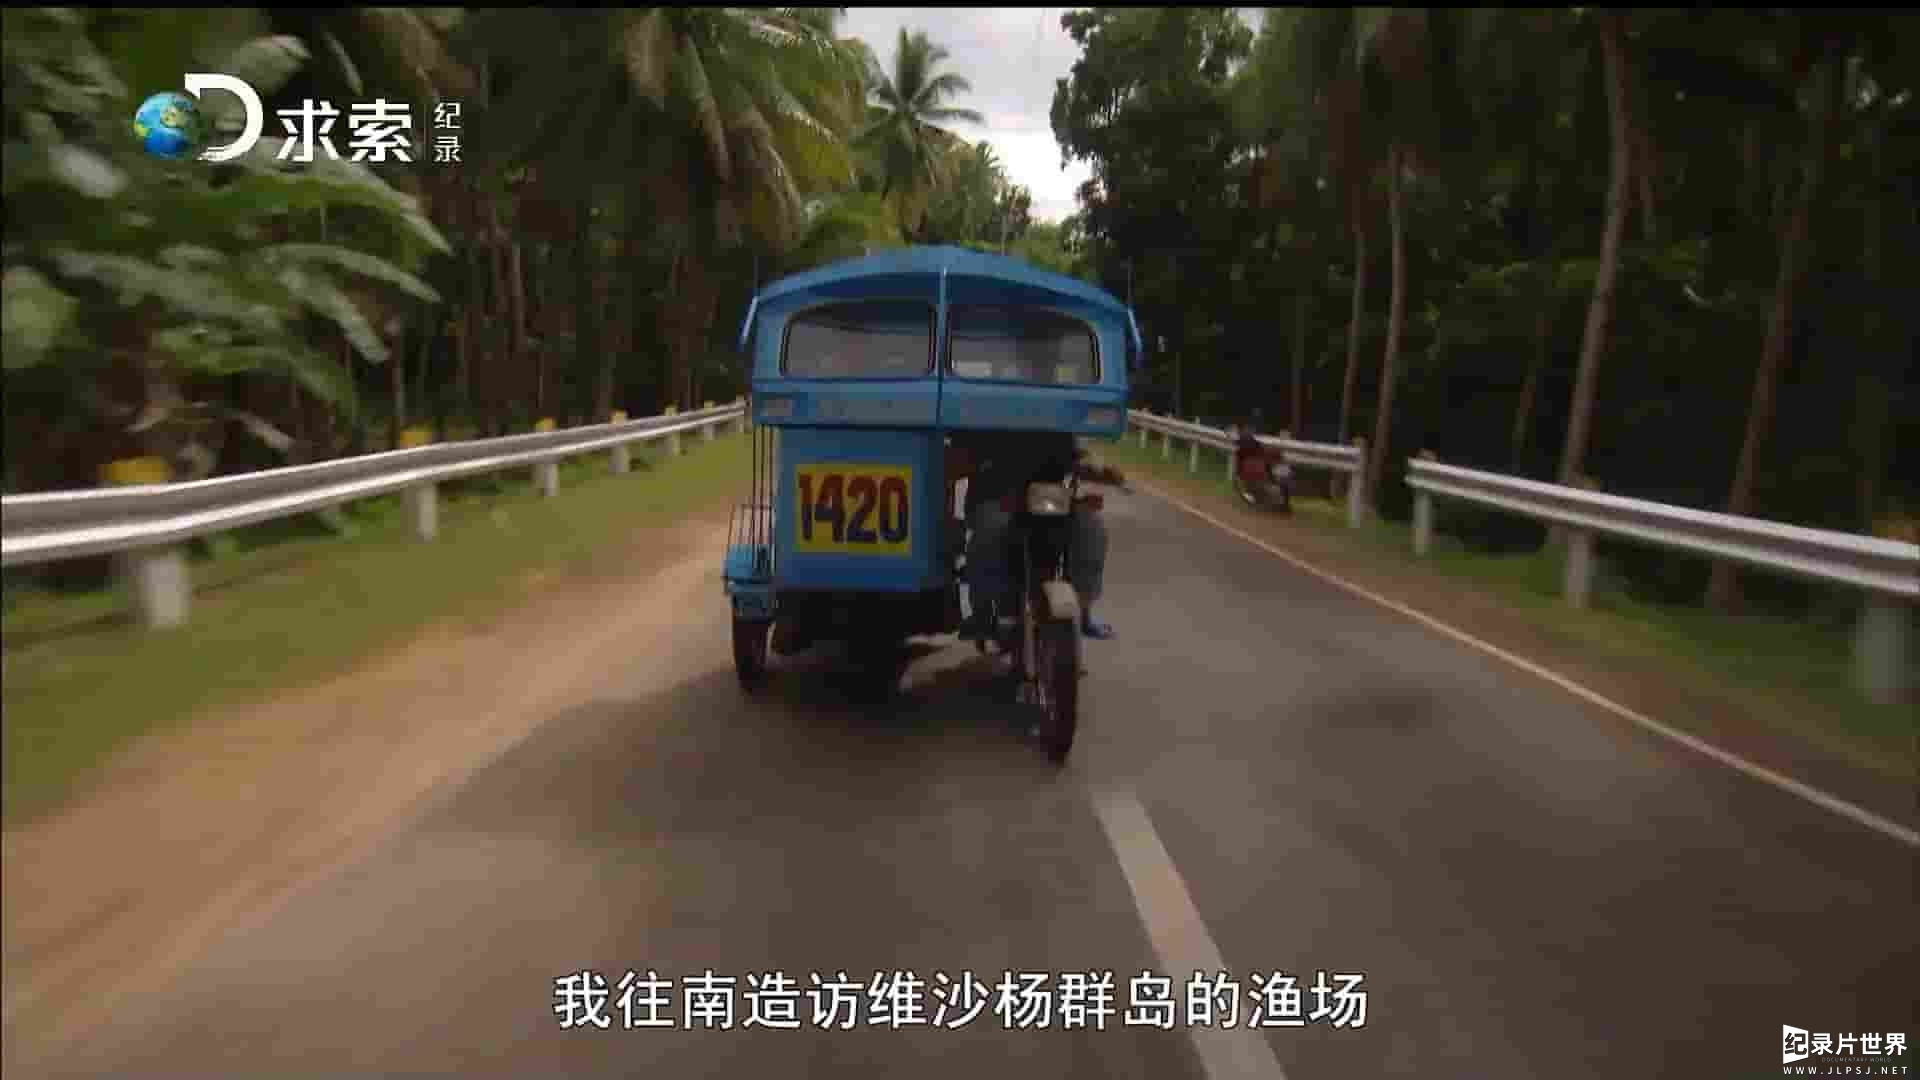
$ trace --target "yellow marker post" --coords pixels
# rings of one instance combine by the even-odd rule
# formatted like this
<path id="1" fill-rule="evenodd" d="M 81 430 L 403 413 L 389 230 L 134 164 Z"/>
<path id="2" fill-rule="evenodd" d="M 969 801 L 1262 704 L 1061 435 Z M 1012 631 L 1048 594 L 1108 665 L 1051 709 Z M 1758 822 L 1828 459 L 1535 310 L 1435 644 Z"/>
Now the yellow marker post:
<path id="1" fill-rule="evenodd" d="M 178 626 L 186 620 L 191 589 L 184 549 L 176 545 L 133 549 L 117 555 L 118 572 L 128 585 L 143 625 L 156 629 Z M 130 486 L 168 483 L 171 479 L 171 468 L 165 459 L 157 457 L 140 457 L 111 462 L 101 468 L 102 483 L 111 486 Z"/>
<path id="2" fill-rule="evenodd" d="M 432 444 L 434 440 L 431 429 L 423 426 L 404 428 L 400 435 L 399 448 L 404 449 L 416 448 Z"/>
<path id="3" fill-rule="evenodd" d="M 554 420 L 550 418 L 544 418 L 536 422 L 534 429 L 535 432 L 550 432 L 556 430 L 556 424 Z"/>
<path id="4" fill-rule="evenodd" d="M 171 480 L 171 469 L 166 459 L 149 456 L 112 461 L 103 466 L 100 471 L 102 483 L 108 486 L 130 486 L 167 483 Z"/>

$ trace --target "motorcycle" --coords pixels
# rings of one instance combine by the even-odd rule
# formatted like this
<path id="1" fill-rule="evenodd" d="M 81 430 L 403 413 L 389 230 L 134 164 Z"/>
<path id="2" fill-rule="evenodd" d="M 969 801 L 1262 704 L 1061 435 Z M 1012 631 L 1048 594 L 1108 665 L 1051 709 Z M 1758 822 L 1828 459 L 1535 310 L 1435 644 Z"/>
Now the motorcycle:
<path id="1" fill-rule="evenodd" d="M 1237 440 L 1233 458 L 1233 485 L 1236 496 L 1246 505 L 1255 509 L 1267 509 L 1289 514 L 1293 473 L 1282 452 L 1261 442 L 1249 433 L 1242 433 Z"/>

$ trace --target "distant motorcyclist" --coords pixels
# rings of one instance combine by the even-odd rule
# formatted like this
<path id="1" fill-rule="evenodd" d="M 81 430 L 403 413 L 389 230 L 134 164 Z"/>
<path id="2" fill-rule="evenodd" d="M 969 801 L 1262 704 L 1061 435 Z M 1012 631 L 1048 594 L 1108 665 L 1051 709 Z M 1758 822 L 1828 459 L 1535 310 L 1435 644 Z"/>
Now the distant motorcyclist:
<path id="1" fill-rule="evenodd" d="M 1233 457 L 1233 477 L 1236 494 L 1249 506 L 1270 508 L 1285 513 L 1290 513 L 1292 473 L 1283 453 L 1260 441 L 1258 434 L 1258 412 L 1238 426 Z"/>

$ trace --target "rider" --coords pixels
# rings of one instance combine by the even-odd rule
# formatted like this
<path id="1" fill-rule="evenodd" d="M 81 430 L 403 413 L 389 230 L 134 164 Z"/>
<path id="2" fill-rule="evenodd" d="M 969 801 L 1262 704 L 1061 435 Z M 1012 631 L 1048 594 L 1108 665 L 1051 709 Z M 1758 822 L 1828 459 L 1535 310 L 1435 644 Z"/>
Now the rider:
<path id="1" fill-rule="evenodd" d="M 1241 479 L 1250 484 L 1261 483 L 1265 475 L 1266 462 L 1269 452 L 1267 447 L 1257 438 L 1260 427 L 1260 412 L 1256 410 L 1239 424 L 1235 442 L 1236 464 Z"/>
<path id="2" fill-rule="evenodd" d="M 1007 533 L 1013 514 L 1005 499 L 1020 492 L 1026 482 L 1037 477 L 1063 476 L 1071 468 L 1082 481 L 1125 486 L 1125 477 L 1116 470 L 1087 462 L 1085 448 L 1070 436 L 1052 433 L 997 433 L 986 442 L 963 442 L 957 438 L 948 455 L 948 484 L 967 478 L 966 520 L 973 529 L 967 552 L 966 578 L 972 611 L 962 631 L 968 636 L 981 637 L 990 633 L 985 598 L 1005 592 L 1009 578 Z M 1113 637 L 1113 628 L 1092 618 L 1092 608 L 1101 593 L 1108 541 L 1095 506 L 1078 501 L 1072 510 L 1068 574 L 1082 607 L 1081 631 L 1096 640 Z"/>

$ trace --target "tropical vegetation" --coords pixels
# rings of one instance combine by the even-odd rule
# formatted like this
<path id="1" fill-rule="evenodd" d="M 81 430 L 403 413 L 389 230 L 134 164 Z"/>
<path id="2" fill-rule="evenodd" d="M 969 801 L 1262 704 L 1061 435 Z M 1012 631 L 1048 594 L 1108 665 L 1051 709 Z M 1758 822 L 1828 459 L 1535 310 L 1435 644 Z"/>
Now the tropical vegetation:
<path id="1" fill-rule="evenodd" d="M 1372 503 L 1390 517 L 1407 512 L 1399 466 L 1410 453 L 1673 502 L 1860 532 L 1889 531 L 1920 502 L 1914 291 L 1920 230 L 1910 177 L 1920 172 L 1916 20 L 1889 10 L 1338 9 L 1092 8 L 1060 19 L 1081 52 L 1051 102 L 1061 156 L 1091 169 L 1074 217 L 1046 223 L 986 142 L 968 142 L 970 75 L 923 32 L 871 44 L 842 35 L 836 9 L 84 9 L 10 8 L 4 13 L 6 491 L 90 486 L 113 461 L 159 461 L 177 479 L 381 449 L 421 426 L 443 439 L 695 406 L 742 390 L 730 339 L 754 285 L 794 270 L 902 243 L 969 244 L 1091 279 L 1134 301 L 1151 349 L 1137 403 L 1224 422 L 1246 417 L 1314 439 L 1369 441 Z M 221 166 L 150 160 L 126 131 L 139 100 L 193 70 L 233 72 L 263 91 L 268 108 L 381 96 L 410 104 L 419 148 L 411 163 L 278 162 L 278 139 Z M 1623 552 L 1625 573 L 1651 591 L 1696 596 L 1709 584 L 1694 562 Z M 1525 526 L 1491 517 L 1453 522 L 1494 547 L 1538 543 Z M 1710 585 L 1716 604 L 1806 602 L 1792 591 L 1744 593 L 1724 568 Z M 436 107 L 459 105 L 460 162 L 434 161 Z"/>
<path id="2" fill-rule="evenodd" d="M 1920 497 L 1920 382 L 1915 372 L 1919 228 L 1911 177 L 1920 171 L 1920 20 L 1892 11 L 1354 8 L 1177 9 L 1092 8 L 1061 19 L 1083 52 L 1055 94 L 1052 123 L 1065 153 L 1091 165 L 1079 226 L 1091 274 L 1112 288 L 1130 287 L 1155 353 L 1143 404 L 1230 422 L 1257 410 L 1265 427 L 1323 440 L 1367 439 L 1373 505 L 1391 517 L 1409 512 L 1401 465 L 1421 449 L 1452 462 L 1714 510 L 1911 539 Z M 1843 613 L 1850 598 L 1737 575 L 1638 547 L 1607 552 L 1631 584 L 1658 596 L 1803 609 L 1818 596 Z M 1450 526 L 1494 548 L 1538 545 L 1538 530 L 1508 517 L 1457 512 Z"/>

